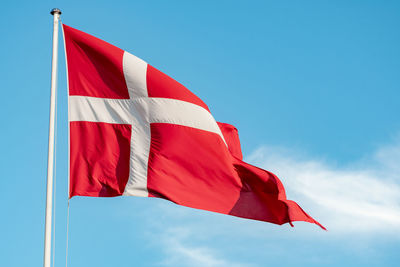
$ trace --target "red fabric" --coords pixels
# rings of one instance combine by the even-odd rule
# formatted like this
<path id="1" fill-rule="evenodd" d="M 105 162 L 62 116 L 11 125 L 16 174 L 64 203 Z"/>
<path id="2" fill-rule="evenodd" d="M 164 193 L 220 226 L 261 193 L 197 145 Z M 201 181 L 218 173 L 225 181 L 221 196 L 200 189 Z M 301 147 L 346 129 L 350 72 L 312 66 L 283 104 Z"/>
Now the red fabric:
<path id="1" fill-rule="evenodd" d="M 129 163 L 130 149 L 131 125 L 88 122 L 70 122 L 70 197 L 77 195 L 85 196 L 106 197 L 118 196 L 122 194 L 129 177 Z"/>
<path id="2" fill-rule="evenodd" d="M 181 84 L 170 77 L 148 64 L 147 73 L 147 85 L 148 93 L 149 97 L 158 97 L 175 99 L 184 101 L 192 103 L 200 106 L 208 110 L 208 106 L 198 97 Z"/>
<path id="3" fill-rule="evenodd" d="M 278 224 L 291 223 L 295 221 L 303 221 L 315 223 L 324 229 L 326 229 L 306 213 L 293 201 L 287 200 L 284 188 L 280 180 L 272 173 L 246 163 L 228 151 L 219 136 L 213 133 L 183 126 L 159 123 L 151 125 L 151 134 L 152 138 L 149 161 L 148 176 L 148 188 L 150 196 L 166 199 L 180 205 L 227 214 L 239 217 L 269 222 Z M 240 145 L 236 128 L 228 124 L 218 123 L 228 144 L 231 151 L 240 151 Z"/>
<path id="4" fill-rule="evenodd" d="M 301 207 L 294 202 L 286 199 L 286 195 L 285 190 L 280 180 L 272 173 L 249 164 L 237 158 L 233 158 L 233 165 L 237 172 L 243 184 L 240 196 L 235 205 L 232 209 L 229 214 L 240 217 L 270 222 L 278 224 L 290 223 L 292 225 L 292 221 L 304 221 L 314 223 L 326 230 L 323 226 L 316 221 L 300 208 Z"/>
<path id="5" fill-rule="evenodd" d="M 107 98 L 124 99 L 129 99 L 129 95 L 124 76 L 122 63 L 124 51 L 106 42 L 81 31 L 75 29 L 64 24 L 63 27 L 65 38 L 66 51 L 68 55 L 68 69 L 69 91 L 69 95 L 76 95 Z"/>
<path id="6" fill-rule="evenodd" d="M 159 124 L 151 124 L 151 137 L 152 135 L 148 173 L 148 189 L 151 196 L 160 197 L 174 202 L 181 205 L 224 213 L 229 213 L 234 204 L 238 199 L 242 185 L 240 179 L 235 171 L 232 167 L 231 156 L 222 140 L 217 134 L 184 126 L 158 123 Z"/>
<path id="7" fill-rule="evenodd" d="M 235 157 L 241 159 L 243 158 L 241 148 L 238 132 L 238 130 L 233 126 L 229 124 L 225 123 L 217 122 L 217 123 L 223 134 L 224 138 L 227 143 L 230 153 Z"/>
<path id="8" fill-rule="evenodd" d="M 243 162 L 237 129 L 230 124 L 218 123 L 228 147 L 217 134 L 189 127 L 164 123 L 151 123 L 151 142 L 148 166 L 147 188 L 150 196 L 167 199 L 181 205 L 252 219 L 281 224 L 288 222 L 301 221 L 311 222 L 323 227 L 300 208 L 295 202 L 287 200 L 284 188 L 281 182 L 274 174 Z M 88 122 L 70 122 L 70 197 L 77 195 L 109 197 L 122 195 L 129 177 L 131 125 Z M 102 98 L 129 99 L 122 66 L 123 51 L 118 48 L 92 36 L 64 25 L 68 67 L 69 94 Z M 208 110 L 203 101 L 179 83 L 156 69 L 148 65 L 147 74 L 147 87 L 149 97 L 168 98 L 186 101 L 200 106 Z"/>
<path id="9" fill-rule="evenodd" d="M 229 150 L 232 156 L 233 165 L 243 185 L 241 191 L 240 196 L 229 213 L 231 215 L 251 219 L 266 221 L 278 224 L 290 223 L 292 225 L 292 221 L 304 221 L 317 224 L 322 228 L 326 230 L 326 228 L 316 221 L 305 212 L 301 208 L 298 204 L 291 200 L 287 200 L 285 190 L 281 182 L 277 176 L 272 173 L 254 166 L 242 161 L 242 155 L 238 133 L 237 129 L 233 126 L 229 124 L 218 122 L 218 125 L 228 145 Z"/>

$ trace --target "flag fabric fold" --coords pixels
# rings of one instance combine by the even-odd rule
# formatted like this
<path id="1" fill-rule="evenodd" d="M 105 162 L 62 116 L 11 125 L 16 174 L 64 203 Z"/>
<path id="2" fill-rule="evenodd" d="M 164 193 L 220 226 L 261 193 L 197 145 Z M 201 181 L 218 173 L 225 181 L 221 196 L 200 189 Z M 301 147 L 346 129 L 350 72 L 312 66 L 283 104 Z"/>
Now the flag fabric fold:
<path id="1" fill-rule="evenodd" d="M 181 84 L 137 57 L 100 39 L 63 24 L 66 53 L 69 92 L 70 176 L 70 188 L 69 197 L 77 196 L 110 197 L 125 195 L 162 198 L 184 206 L 279 224 L 303 221 L 314 223 L 325 229 L 291 200 L 287 200 L 284 188 L 280 180 L 272 173 L 243 162 L 237 129 L 231 125 L 215 121 L 208 107 L 203 101 Z"/>

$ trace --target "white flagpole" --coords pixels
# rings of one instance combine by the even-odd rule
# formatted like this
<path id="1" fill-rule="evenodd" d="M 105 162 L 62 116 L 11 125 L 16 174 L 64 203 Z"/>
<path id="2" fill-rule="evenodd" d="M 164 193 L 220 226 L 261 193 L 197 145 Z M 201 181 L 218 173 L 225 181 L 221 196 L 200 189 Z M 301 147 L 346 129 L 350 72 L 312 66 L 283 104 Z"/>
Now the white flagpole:
<path id="1" fill-rule="evenodd" d="M 55 117 L 55 109 L 57 77 L 58 48 L 58 30 L 59 16 L 61 15 L 61 11 L 57 8 L 53 8 L 50 13 L 53 15 L 53 48 L 52 61 L 51 84 L 50 112 L 49 128 L 48 151 L 47 185 L 46 202 L 45 230 L 44 255 L 44 267 L 50 267 L 51 259 L 51 245 L 52 223 L 52 206 L 53 184 L 53 175 L 54 153 L 54 139 Z"/>

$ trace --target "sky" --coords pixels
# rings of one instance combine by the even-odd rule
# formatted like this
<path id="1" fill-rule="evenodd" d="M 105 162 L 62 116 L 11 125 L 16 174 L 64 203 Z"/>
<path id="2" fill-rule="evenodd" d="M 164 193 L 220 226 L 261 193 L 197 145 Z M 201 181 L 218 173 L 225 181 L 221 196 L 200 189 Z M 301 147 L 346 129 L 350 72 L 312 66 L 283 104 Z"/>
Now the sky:
<path id="1" fill-rule="evenodd" d="M 100 198 L 73 197 L 70 201 L 68 258 L 66 254 L 67 196 L 67 88 L 62 38 L 60 34 L 58 93 L 55 219 L 55 266 L 64 266 L 67 258 L 69 266 L 213 266 L 397 266 L 400 259 L 400 98 L 400 3 L 396 1 L 307 1 L 75 1 L 17 1 L 2 2 L 0 10 L 0 75 L 2 94 L 1 102 L 0 161 L 1 174 L 0 201 L 0 257 L 2 266 L 41 266 L 43 259 L 44 227 L 52 32 L 52 17 L 49 13 L 54 6 L 62 9 L 62 22 L 96 36 L 134 54 L 179 81 L 196 94 L 209 106 L 216 120 L 233 124 L 238 128 L 245 160 L 277 174 L 285 186 L 288 198 L 296 201 L 311 215 L 329 229 L 325 231 L 311 224 L 296 221 L 294 229 L 287 224 L 282 226 L 177 206 L 164 200 L 134 197 Z"/>

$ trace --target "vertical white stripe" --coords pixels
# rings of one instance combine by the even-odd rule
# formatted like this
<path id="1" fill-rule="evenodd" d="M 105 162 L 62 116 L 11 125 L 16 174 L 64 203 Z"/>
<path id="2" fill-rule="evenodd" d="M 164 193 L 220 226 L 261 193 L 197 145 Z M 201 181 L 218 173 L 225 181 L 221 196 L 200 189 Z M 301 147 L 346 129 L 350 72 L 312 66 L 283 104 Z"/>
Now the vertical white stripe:
<path id="1" fill-rule="evenodd" d="M 130 169 L 129 178 L 124 191 L 123 195 L 127 195 L 147 197 L 148 196 L 147 183 L 147 172 L 151 138 L 150 125 L 148 121 L 144 121 L 143 118 L 148 118 L 148 116 L 133 116 L 131 139 L 130 164 Z M 130 97 L 131 100 L 142 97 L 148 97 L 146 76 L 147 72 L 147 63 L 133 55 L 127 52 L 124 52 L 123 59 L 123 69 L 126 82 Z"/>
<path id="2" fill-rule="evenodd" d="M 129 91 L 130 99 L 133 99 L 139 97 L 148 97 L 147 84 L 146 80 L 147 64 L 146 62 L 131 54 L 125 51 L 123 57 L 123 70 L 126 83 Z"/>
<path id="3" fill-rule="evenodd" d="M 130 169 L 129 178 L 124 191 L 123 195 L 137 196 L 146 197 L 148 196 L 147 183 L 147 172 L 151 138 L 150 135 L 150 125 L 149 123 L 137 120 L 132 122 L 131 144 L 130 159 Z M 139 117 L 135 117 L 136 120 Z"/>

